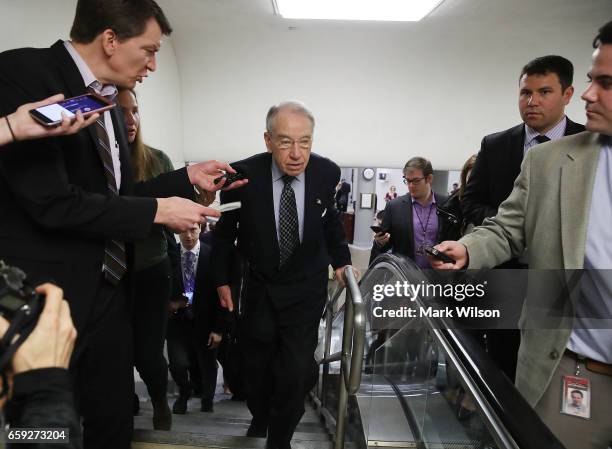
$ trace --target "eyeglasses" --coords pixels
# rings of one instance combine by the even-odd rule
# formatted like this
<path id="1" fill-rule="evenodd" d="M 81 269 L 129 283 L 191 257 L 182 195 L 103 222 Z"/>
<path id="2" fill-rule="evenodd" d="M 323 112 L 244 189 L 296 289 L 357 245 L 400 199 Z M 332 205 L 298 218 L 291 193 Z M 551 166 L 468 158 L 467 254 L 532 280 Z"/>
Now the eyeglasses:
<path id="1" fill-rule="evenodd" d="M 302 137 L 301 139 L 295 140 L 288 138 L 282 138 L 277 141 L 277 146 L 283 150 L 287 150 L 294 147 L 297 142 L 298 147 L 302 149 L 309 149 L 312 144 L 312 138 L 308 137 Z"/>
<path id="2" fill-rule="evenodd" d="M 403 183 L 406 184 L 418 185 L 421 181 L 425 179 L 424 177 L 414 178 L 410 179 L 403 177 Z"/>

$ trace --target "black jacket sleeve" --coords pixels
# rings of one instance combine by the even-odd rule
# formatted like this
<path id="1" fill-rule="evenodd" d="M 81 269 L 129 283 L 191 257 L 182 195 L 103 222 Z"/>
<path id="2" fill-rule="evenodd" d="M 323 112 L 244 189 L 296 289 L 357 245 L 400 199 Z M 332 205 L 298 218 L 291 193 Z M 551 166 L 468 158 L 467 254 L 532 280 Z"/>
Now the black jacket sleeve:
<path id="1" fill-rule="evenodd" d="M 9 441 L 8 447 L 23 448 L 69 448 L 78 449 L 82 448 L 82 441 L 81 428 L 75 408 L 70 376 L 67 370 L 59 368 L 47 368 L 28 371 L 14 376 L 13 395 L 7 407 L 7 419 L 11 428 L 67 428 L 69 432 L 69 444 L 59 443 L 36 443 L 11 445 Z"/>
<path id="2" fill-rule="evenodd" d="M 325 226 L 325 237 L 327 248 L 331 258 L 331 266 L 335 269 L 351 264 L 351 258 L 340 216 L 342 216 L 335 206 L 334 195 L 334 189 L 340 178 L 340 170 L 338 166 L 333 163 L 332 179 L 335 181 L 330 186 L 328 197 L 326 201 L 327 206 Z"/>
<path id="3" fill-rule="evenodd" d="M 497 215 L 497 207 L 490 204 L 488 200 L 489 186 L 489 172 L 491 153 L 487 144 L 487 136 L 482 141 L 480 149 L 469 179 L 465 187 L 461 202 L 464 220 L 468 223 L 472 223 L 476 226 L 481 225 L 485 218 Z"/>
<path id="4" fill-rule="evenodd" d="M 212 246 L 211 258 L 212 262 L 211 267 L 215 287 L 231 284 L 232 279 L 231 271 L 232 261 L 232 255 L 235 250 L 235 242 L 238 235 L 238 224 L 240 216 L 240 209 L 223 213 L 216 225 L 214 232 L 214 242 Z M 229 191 L 222 191 L 220 197 L 222 204 L 241 200 L 240 189 Z"/>
<path id="5" fill-rule="evenodd" d="M 196 277 L 196 284 L 193 301 L 194 316 L 198 338 L 205 348 L 208 340 L 208 336 L 211 331 L 223 336 L 229 329 L 227 323 L 226 310 L 221 307 L 214 280 L 210 268 L 214 262 L 211 258 L 211 246 L 200 240 L 200 251 L 198 265 L 198 271 Z"/>

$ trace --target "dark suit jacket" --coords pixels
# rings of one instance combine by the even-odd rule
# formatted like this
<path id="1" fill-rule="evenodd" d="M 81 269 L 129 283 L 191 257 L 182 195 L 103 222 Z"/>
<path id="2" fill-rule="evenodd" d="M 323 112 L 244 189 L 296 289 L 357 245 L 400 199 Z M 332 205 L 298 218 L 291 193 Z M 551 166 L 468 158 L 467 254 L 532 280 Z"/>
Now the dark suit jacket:
<path id="1" fill-rule="evenodd" d="M 479 226 L 486 217 L 495 216 L 499 205 L 508 197 L 512 190 L 514 182 L 520 172 L 521 165 L 523 158 L 524 136 L 525 138 L 524 123 L 504 131 L 486 136 L 482 139 L 481 148 L 462 197 L 461 204 L 466 222 Z M 566 126 L 565 135 L 576 134 L 585 130 L 584 126 L 573 122 L 568 117 Z"/>
<path id="2" fill-rule="evenodd" d="M 211 331 L 223 335 L 227 330 L 228 317 L 224 309 L 221 308 L 211 270 L 211 246 L 200 239 L 200 250 L 198 260 L 192 305 L 196 331 L 198 339 L 205 343 Z M 182 295 L 184 291 L 184 285 L 182 271 L 180 244 L 175 244 L 175 251 L 169 252 L 173 271 L 173 285 L 176 285 L 176 291 Z"/>
<path id="3" fill-rule="evenodd" d="M 96 145 L 95 131 L 90 127 L 72 136 L 14 143 L 0 151 L 0 258 L 21 267 L 35 279 L 52 279 L 64 289 L 77 329 L 82 331 L 100 282 L 105 239 L 110 237 L 126 241 L 145 237 L 151 229 L 157 206 L 154 198 L 136 198 L 129 195 L 157 197 L 180 196 L 191 198 L 193 194 L 185 169 L 163 175 L 149 182 L 134 184 L 124 123 L 119 111 L 113 110 L 113 125 L 120 148 L 121 172 L 120 196 L 109 195 L 103 166 Z M 58 41 L 52 48 L 11 50 L 0 54 L 0 116 L 9 113 L 24 103 L 45 98 L 60 92 L 69 97 L 87 92 L 78 69 L 62 43 Z"/>
<path id="4" fill-rule="evenodd" d="M 279 270 L 279 248 L 274 211 L 271 168 L 272 158 L 270 153 L 262 153 L 231 165 L 247 174 L 249 183 L 243 188 L 221 193 L 221 202 L 242 201 L 241 209 L 223 214 L 216 227 L 213 254 L 216 286 L 230 284 L 232 257 L 232 249 L 236 240 L 238 251 L 250 264 L 250 275 L 247 296 L 247 310 L 252 297 L 266 295 L 279 309 L 300 303 L 307 304 L 312 303 L 314 308 L 319 308 L 326 295 L 328 267 L 330 263 L 335 268 L 350 264 L 351 260 L 338 212 L 334 205 L 334 192 L 340 176 L 340 170 L 334 162 L 312 153 L 305 174 L 305 200 L 303 241 L 283 267 Z"/>
<path id="5" fill-rule="evenodd" d="M 374 243 L 371 255 L 371 261 L 378 255 L 391 249 L 392 253 L 401 254 L 413 260 L 415 256 L 412 199 L 409 192 L 387 203 L 383 214 L 382 229 L 390 234 L 390 239 L 387 245 L 380 247 Z M 445 219 L 438 214 L 437 243 L 443 240 L 443 237 L 447 228 Z M 448 198 L 440 194 L 434 193 L 436 201 L 436 209 L 444 204 Z"/>

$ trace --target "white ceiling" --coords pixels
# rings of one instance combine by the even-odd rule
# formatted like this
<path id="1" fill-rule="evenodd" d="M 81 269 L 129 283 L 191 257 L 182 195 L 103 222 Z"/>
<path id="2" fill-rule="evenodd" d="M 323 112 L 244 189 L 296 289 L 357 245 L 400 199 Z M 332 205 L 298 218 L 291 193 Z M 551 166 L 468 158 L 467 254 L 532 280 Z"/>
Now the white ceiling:
<path id="1" fill-rule="evenodd" d="M 595 13 L 601 23 L 612 18 L 612 2 L 608 0 L 445 0 L 427 17 L 420 22 L 414 23 L 359 22 L 286 20 L 274 15 L 272 0 L 160 0 L 160 3 L 173 22 L 181 25 L 175 32 L 180 33 L 197 31 L 205 23 L 226 24 L 236 22 L 254 25 L 293 26 L 308 28 L 330 27 L 339 28 L 348 28 L 357 27 L 364 30 L 402 29 L 409 30 L 427 26 L 431 24 L 466 28 L 476 26 L 485 33 L 527 33 L 536 38 L 544 32 L 583 25 L 591 25 Z"/>

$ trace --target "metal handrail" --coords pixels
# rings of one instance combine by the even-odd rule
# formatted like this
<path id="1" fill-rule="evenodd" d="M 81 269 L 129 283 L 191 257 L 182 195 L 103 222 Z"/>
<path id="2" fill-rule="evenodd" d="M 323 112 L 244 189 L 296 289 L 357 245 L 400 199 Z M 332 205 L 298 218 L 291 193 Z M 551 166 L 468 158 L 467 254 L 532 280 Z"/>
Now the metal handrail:
<path id="1" fill-rule="evenodd" d="M 329 370 L 329 362 L 340 361 L 339 391 L 337 409 L 336 428 L 334 449 L 342 449 L 344 445 L 348 395 L 353 395 L 360 389 L 365 341 L 365 313 L 363 301 L 355 275 L 351 266 L 347 266 L 344 273 L 347 284 L 347 294 L 345 302 L 345 309 L 342 345 L 341 351 L 330 355 L 332 323 L 334 316 L 333 308 L 345 287 L 339 287 L 332 298 L 328 303 L 326 309 L 326 337 L 324 358 L 320 361 L 324 366 L 324 380 Z M 323 398 L 327 397 L 324 393 Z"/>

